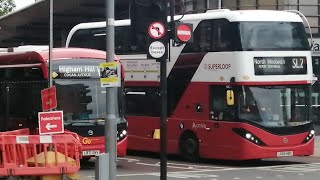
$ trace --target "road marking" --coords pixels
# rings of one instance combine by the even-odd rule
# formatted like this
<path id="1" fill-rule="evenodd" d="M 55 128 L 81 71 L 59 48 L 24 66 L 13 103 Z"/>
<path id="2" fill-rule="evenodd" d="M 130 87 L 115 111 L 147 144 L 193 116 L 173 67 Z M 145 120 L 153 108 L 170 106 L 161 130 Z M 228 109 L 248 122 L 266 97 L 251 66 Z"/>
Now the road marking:
<path id="1" fill-rule="evenodd" d="M 134 174 L 118 174 L 117 176 L 121 177 L 132 176 L 160 176 L 160 173 L 136 173 Z M 187 171 L 171 172 L 167 172 L 170 173 L 201 173 L 210 172 L 219 171 L 217 170 L 198 170 L 196 171 Z"/>
<path id="2" fill-rule="evenodd" d="M 220 176 L 216 175 L 208 174 L 206 173 L 214 172 L 231 171 L 250 170 L 254 169 L 259 170 L 278 171 L 282 172 L 302 172 L 319 171 L 320 169 L 320 163 L 312 163 L 310 164 L 304 164 L 282 165 L 269 166 L 261 167 L 248 167 L 240 168 L 242 167 L 230 168 L 221 168 L 221 167 L 217 169 L 205 169 L 199 170 L 195 169 L 188 171 L 168 172 L 168 177 L 177 178 L 185 179 L 188 178 L 203 178 L 205 177 L 214 178 L 210 180 L 215 180 Z M 117 177 L 144 176 L 160 176 L 160 173 L 152 172 L 150 173 L 146 173 L 124 174 L 117 174 Z M 159 164 L 136 163 L 139 164 L 157 166 Z M 299 177 L 304 175 L 303 173 L 298 173 Z M 258 179 L 262 179 L 262 177 L 257 176 L 256 178 Z M 122 158 L 120 159 L 130 160 L 129 158 Z M 283 175 L 275 175 L 278 177 L 283 177 Z M 240 179 L 239 177 L 234 177 L 235 180 Z M 96 178 L 93 176 L 87 176 L 90 178 Z M 131 159 L 131 160 L 135 160 L 136 159 Z M 187 169 L 189 168 L 184 168 Z"/>
<path id="3" fill-rule="evenodd" d="M 263 170 L 273 171 L 286 172 L 306 172 L 319 171 L 320 169 L 320 163 L 313 163 L 309 164 L 301 164 L 287 165 L 275 166 L 263 167 L 259 167 L 256 169 Z"/>
<path id="4" fill-rule="evenodd" d="M 185 167 L 173 166 L 167 165 L 167 168 L 180 169 L 191 170 L 189 169 L 199 170 L 203 170 L 202 168 L 198 168 L 190 167 L 191 166 Z M 146 163 L 142 163 L 139 162 L 135 164 L 147 166 L 160 167 L 160 164 L 156 163 L 154 164 Z M 209 170 L 208 168 L 207 170 Z"/>
<path id="5" fill-rule="evenodd" d="M 196 174 L 192 173 L 176 172 L 170 172 L 172 173 L 168 173 L 167 176 L 167 177 L 174 178 L 178 178 L 187 179 L 191 178 L 192 179 L 197 178 L 195 179 L 206 178 L 215 178 L 219 177 L 217 175 L 207 174 L 202 174 L 204 173 L 199 174 L 195 173 Z"/>
<path id="6" fill-rule="evenodd" d="M 205 168 L 214 168 L 212 167 L 217 168 L 224 168 L 226 167 L 218 166 L 206 166 L 202 165 L 188 164 L 174 163 L 168 162 L 167 164 L 179 166 L 188 166 L 196 168 L 202 168 L 200 169 Z"/>
<path id="7" fill-rule="evenodd" d="M 129 158 L 118 157 L 117 159 L 122 160 L 124 160 L 128 162 L 138 162 L 141 160 L 137 159 Z"/>
<path id="8" fill-rule="evenodd" d="M 191 171 L 180 171 L 180 173 L 200 173 L 209 172 L 226 171 L 233 171 L 246 170 L 250 170 L 254 169 L 259 170 L 283 171 L 282 172 L 285 170 L 281 170 L 282 167 L 283 168 L 288 168 L 288 166 L 293 166 L 291 167 L 298 166 L 302 166 L 299 164 L 297 165 L 281 165 L 262 167 L 247 167 L 243 168 L 239 167 L 231 168 L 227 168 L 209 169 L 203 169 L 201 170 L 195 169 Z M 120 174 L 116 176 L 141 176 L 145 175 L 156 176 L 160 174 L 158 173 L 139 173 L 135 174 Z M 311 164 L 305 164 L 303 165 L 316 166 L 320 166 L 320 163 L 315 163 Z M 140 164 L 154 166 L 159 166 L 156 164 L 138 163 L 136 164 Z M 319 170 L 320 167 L 316 169 L 312 169 L 312 171 Z M 289 172 L 297 172 L 295 169 L 294 171 L 290 171 Z M 277 168 L 280 169 L 280 170 L 277 170 Z M 288 171 L 286 171 L 284 172 L 288 172 Z"/>
<path id="9" fill-rule="evenodd" d="M 184 169 L 186 171 L 172 172 L 168 172 L 168 174 L 170 173 L 174 176 L 184 177 L 183 174 L 194 173 L 199 173 L 203 174 L 207 172 L 233 171 L 248 170 L 261 170 L 287 172 L 295 172 L 293 173 L 299 172 L 302 176 L 303 172 L 302 174 L 301 172 L 320 171 L 320 163 L 303 164 L 283 165 L 268 166 L 260 167 L 243 167 L 245 168 L 237 167 L 228 168 L 230 167 L 223 168 L 223 167 L 208 166 L 204 166 L 185 164 L 173 163 L 169 163 L 167 164 L 174 165 L 179 165 L 184 166 L 186 167 L 172 166 L 168 166 L 168 168 Z M 118 174 L 117 176 L 121 177 L 134 176 L 160 176 L 160 173 L 157 173 L 152 172 L 148 173 L 144 173 L 126 174 Z M 130 160 L 133 162 L 136 161 L 136 164 L 142 165 L 159 167 L 161 165 L 158 163 L 153 164 L 147 163 L 137 162 L 138 160 L 134 159 L 126 158 L 120 158 L 127 161 Z M 277 177 L 283 177 L 283 175 L 277 175 Z M 202 167 L 206 167 L 206 168 L 198 169 L 196 168 L 200 168 Z M 213 169 L 205 169 L 208 168 L 209 168 L 209 167 Z"/>

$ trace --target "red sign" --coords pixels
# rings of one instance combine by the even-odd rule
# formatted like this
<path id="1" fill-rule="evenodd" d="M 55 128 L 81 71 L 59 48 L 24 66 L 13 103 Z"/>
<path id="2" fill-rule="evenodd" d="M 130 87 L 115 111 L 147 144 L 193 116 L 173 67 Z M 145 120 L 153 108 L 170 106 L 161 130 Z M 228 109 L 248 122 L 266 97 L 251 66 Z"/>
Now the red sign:
<path id="1" fill-rule="evenodd" d="M 148 33 L 150 37 L 154 39 L 158 39 L 162 38 L 165 34 L 165 29 L 164 25 L 160 22 L 153 22 L 153 24 L 152 22 L 148 28 Z"/>
<path id="2" fill-rule="evenodd" d="M 63 115 L 63 111 L 52 111 L 48 112 L 40 112 L 38 113 L 39 127 L 39 133 L 40 135 L 47 134 L 53 134 L 64 133 L 64 128 Z"/>
<path id="3" fill-rule="evenodd" d="M 51 86 L 53 87 L 50 87 L 46 89 L 41 90 L 42 107 L 43 111 L 47 111 L 51 109 L 57 108 L 56 91 L 56 90 L 55 86 Z"/>
<path id="4" fill-rule="evenodd" d="M 184 24 L 180 24 L 180 26 L 179 24 L 176 31 L 177 37 L 177 38 L 183 42 L 186 42 L 190 40 L 192 36 L 192 30 L 188 25 Z"/>

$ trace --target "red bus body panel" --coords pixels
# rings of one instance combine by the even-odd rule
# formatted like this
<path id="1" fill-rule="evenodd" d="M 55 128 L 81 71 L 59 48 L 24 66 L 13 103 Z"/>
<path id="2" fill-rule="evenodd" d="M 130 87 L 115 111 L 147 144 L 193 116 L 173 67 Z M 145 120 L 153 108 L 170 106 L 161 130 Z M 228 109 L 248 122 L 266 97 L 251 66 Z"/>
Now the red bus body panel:
<path id="1" fill-rule="evenodd" d="M 92 151 L 99 150 L 101 154 L 105 152 L 105 138 L 104 136 L 94 137 L 81 137 L 80 135 L 80 140 L 82 144 L 82 151 Z M 124 139 L 118 142 L 117 143 L 117 156 L 120 157 L 126 156 L 127 145 L 128 141 L 126 136 Z M 91 157 L 90 155 L 89 157 Z M 88 143 L 89 142 L 91 143 Z"/>
<path id="2" fill-rule="evenodd" d="M 169 154 L 179 154 L 179 140 L 183 132 L 189 131 L 194 133 L 197 137 L 199 141 L 199 156 L 205 158 L 235 160 L 242 160 L 268 158 L 277 158 L 277 152 L 289 151 L 293 151 L 293 156 L 297 156 L 312 155 L 314 151 L 314 138 L 307 143 L 303 143 L 304 139 L 309 135 L 309 132 L 298 134 L 281 136 L 270 133 L 262 129 L 246 123 L 214 120 L 209 120 L 209 111 L 210 103 L 209 86 L 213 84 L 205 83 L 190 83 L 172 115 L 168 117 L 167 128 L 167 150 Z M 127 119 L 129 124 L 128 129 L 129 134 L 128 145 L 128 149 L 155 152 L 160 152 L 160 139 L 153 139 L 153 133 L 155 129 L 160 129 L 160 118 L 140 116 L 132 116 L 128 115 Z M 251 132 L 266 144 L 266 146 L 259 146 L 238 135 L 232 129 L 234 128 L 242 128 Z M 195 112 L 195 104 L 201 103 L 202 107 L 202 112 Z M 288 142 L 284 143 L 283 138 L 287 138 Z"/>

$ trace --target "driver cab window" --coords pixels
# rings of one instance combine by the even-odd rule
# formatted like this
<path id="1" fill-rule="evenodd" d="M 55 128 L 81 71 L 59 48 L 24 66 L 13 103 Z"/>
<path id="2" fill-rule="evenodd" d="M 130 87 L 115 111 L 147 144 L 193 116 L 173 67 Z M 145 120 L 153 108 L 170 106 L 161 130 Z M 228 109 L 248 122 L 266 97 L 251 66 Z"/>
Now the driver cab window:
<path id="1" fill-rule="evenodd" d="M 226 86 L 212 86 L 210 89 L 210 119 L 215 120 L 227 120 L 231 119 L 232 115 L 234 114 L 232 108 L 227 106 L 226 97 L 226 90 L 227 92 Z"/>

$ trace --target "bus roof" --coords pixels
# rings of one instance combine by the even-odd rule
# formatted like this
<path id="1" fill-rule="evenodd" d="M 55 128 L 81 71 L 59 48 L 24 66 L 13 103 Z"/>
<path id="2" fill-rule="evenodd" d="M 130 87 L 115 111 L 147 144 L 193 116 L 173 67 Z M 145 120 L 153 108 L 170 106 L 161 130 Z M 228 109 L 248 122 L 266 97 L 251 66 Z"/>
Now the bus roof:
<path id="1" fill-rule="evenodd" d="M 187 14 L 180 20 L 185 21 L 199 20 L 212 19 L 225 18 L 232 22 L 247 21 L 272 21 L 295 22 L 302 22 L 302 20 L 298 14 L 292 12 L 275 10 L 237 10 L 233 11 L 226 9 L 222 9 L 218 10 L 209 10 L 205 13 L 193 14 Z M 97 22 L 81 23 L 73 27 L 73 29 L 79 29 L 98 28 L 105 27 L 107 22 L 103 21 L 101 22 Z M 115 26 L 126 26 L 130 25 L 130 19 L 126 19 L 122 20 L 115 20 Z M 174 17 L 176 21 L 182 17 L 178 15 Z M 170 21 L 170 17 L 168 17 L 168 21 Z"/>
<path id="2" fill-rule="evenodd" d="M 32 51 L 26 51 L 12 52 L 0 54 L 0 65 L 14 65 L 43 63 L 49 60 L 49 50 L 42 50 L 38 51 L 34 50 Z M 104 51 L 92 49 L 80 48 L 53 48 L 52 52 L 52 56 L 53 60 L 63 59 L 70 58 L 89 58 L 102 59 L 106 59 L 106 52 Z M 119 58 L 115 56 L 115 60 L 119 60 Z"/>
<path id="3" fill-rule="evenodd" d="M 272 21 L 283 22 L 303 22 L 301 18 L 297 13 L 285 11 L 273 10 L 236 10 L 232 11 L 228 9 L 220 9 L 216 10 L 209 10 L 205 13 L 193 14 L 187 14 L 183 16 L 178 15 L 173 18 L 178 21 L 182 16 L 181 22 L 182 21 L 197 21 L 209 19 L 220 19 L 224 18 L 229 20 L 231 22 L 251 21 L 262 22 Z M 67 37 L 66 43 L 66 47 L 68 47 L 70 42 L 71 38 L 75 32 L 81 29 L 86 29 L 101 28 L 106 27 L 106 21 L 98 22 L 81 23 L 73 27 L 70 31 Z M 125 19 L 123 20 L 116 20 L 114 24 L 116 26 L 128 26 L 132 23 L 130 19 Z M 170 17 L 167 17 L 168 22 L 170 21 Z"/>
<path id="4" fill-rule="evenodd" d="M 43 50 L 37 51 L 26 51 L 12 52 L 0 54 L 0 68 L 21 67 L 40 67 L 42 70 L 45 78 L 49 78 L 47 72 L 48 72 L 46 63 L 49 58 L 49 50 Z M 52 60 L 73 59 L 87 58 L 98 59 L 102 60 L 106 59 L 106 52 L 100 50 L 81 48 L 52 48 Z M 115 56 L 115 61 L 119 61 L 119 58 Z"/>

